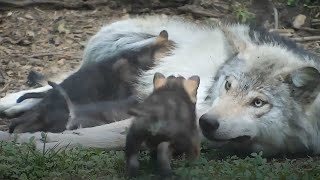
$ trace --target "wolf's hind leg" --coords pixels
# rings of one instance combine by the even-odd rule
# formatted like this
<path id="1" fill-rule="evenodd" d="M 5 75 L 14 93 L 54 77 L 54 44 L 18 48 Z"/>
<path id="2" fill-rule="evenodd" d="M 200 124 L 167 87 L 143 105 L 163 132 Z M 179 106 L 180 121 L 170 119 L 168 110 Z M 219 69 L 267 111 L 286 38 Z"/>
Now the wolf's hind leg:
<path id="1" fill-rule="evenodd" d="M 30 109 L 40 101 L 39 99 L 30 99 L 26 100 L 21 103 L 17 103 L 17 100 L 22 96 L 27 93 L 29 93 L 34 92 L 32 93 L 41 92 L 45 92 L 52 88 L 50 87 L 52 86 L 46 86 L 38 88 L 35 89 L 25 90 L 10 94 L 0 99 L 0 113 L 2 113 L 7 116 L 12 117 L 18 114 L 26 111 Z"/>
<path id="2" fill-rule="evenodd" d="M 20 103 L 27 99 L 36 98 L 44 98 L 47 93 L 45 92 L 40 92 L 34 93 L 36 92 L 30 92 L 32 93 L 27 93 L 23 95 L 17 99 L 17 103 Z"/>

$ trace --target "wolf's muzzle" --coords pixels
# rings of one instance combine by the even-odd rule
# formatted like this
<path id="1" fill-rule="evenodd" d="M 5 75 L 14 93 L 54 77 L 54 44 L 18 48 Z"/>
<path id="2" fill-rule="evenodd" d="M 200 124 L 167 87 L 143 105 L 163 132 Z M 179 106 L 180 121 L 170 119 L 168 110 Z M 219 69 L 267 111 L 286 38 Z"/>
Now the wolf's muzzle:
<path id="1" fill-rule="evenodd" d="M 210 115 L 205 114 L 201 116 L 199 120 L 199 123 L 201 130 L 205 136 L 206 136 L 215 132 L 219 127 L 219 123 L 217 119 L 218 119 L 217 117 Z"/>

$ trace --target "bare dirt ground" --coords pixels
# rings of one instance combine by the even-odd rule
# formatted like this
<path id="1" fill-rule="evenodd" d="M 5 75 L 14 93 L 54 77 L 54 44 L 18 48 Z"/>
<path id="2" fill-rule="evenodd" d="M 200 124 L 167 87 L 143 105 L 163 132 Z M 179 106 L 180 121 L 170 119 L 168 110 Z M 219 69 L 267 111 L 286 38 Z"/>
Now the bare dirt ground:
<path id="1" fill-rule="evenodd" d="M 0 12 L 0 97 L 4 97 L 6 94 L 24 89 L 29 89 L 35 87 L 30 87 L 26 84 L 28 73 L 32 70 L 47 75 L 55 75 L 75 69 L 80 63 L 84 47 L 88 39 L 100 29 L 104 25 L 109 22 L 130 17 L 133 14 L 139 14 L 143 13 L 169 15 L 178 15 L 193 19 L 197 22 L 208 21 L 215 22 L 219 19 L 228 20 L 236 20 L 241 12 L 242 5 L 232 3 L 228 4 L 221 0 L 215 0 L 214 4 L 204 0 L 200 0 L 190 5 L 182 5 L 178 7 L 158 7 L 155 9 L 149 8 L 119 7 L 115 8 L 108 6 L 102 6 L 95 9 L 87 10 L 83 9 L 79 10 L 61 9 L 54 10 L 35 6 L 17 9 L 7 9 Z M 277 5 L 279 13 L 279 28 L 284 29 L 291 28 L 290 24 L 296 15 L 302 13 L 308 17 L 304 26 L 311 27 L 309 21 L 314 18 L 320 18 L 318 13 L 311 8 L 307 10 L 303 8 L 289 8 L 282 4 Z M 272 29 L 274 25 L 273 11 L 269 6 L 257 0 L 256 3 L 248 5 L 248 12 L 254 12 L 256 20 L 259 24 Z M 320 54 L 319 46 L 320 40 L 303 42 L 304 46 L 315 53 Z M 317 35 L 300 30 L 295 32 L 290 36 L 295 37 Z M 9 120 L 3 117 L 0 121 L 0 129 L 6 130 Z"/>

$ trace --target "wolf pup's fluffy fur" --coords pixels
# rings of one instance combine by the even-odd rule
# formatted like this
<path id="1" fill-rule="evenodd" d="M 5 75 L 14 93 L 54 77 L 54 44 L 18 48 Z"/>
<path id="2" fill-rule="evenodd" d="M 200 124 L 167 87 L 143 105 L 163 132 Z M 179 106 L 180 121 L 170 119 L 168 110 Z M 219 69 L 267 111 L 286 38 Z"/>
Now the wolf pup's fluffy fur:
<path id="1" fill-rule="evenodd" d="M 69 118 L 66 127 L 67 130 L 72 130 L 84 127 L 90 127 L 97 126 L 113 122 L 119 119 L 124 119 L 131 117 L 127 113 L 128 108 L 132 106 L 137 103 L 137 100 L 132 96 L 117 102 L 117 103 L 110 101 L 96 103 L 92 103 L 84 105 L 74 104 L 65 90 L 59 85 L 53 82 L 49 81 L 48 80 L 48 84 L 54 88 L 52 89 L 59 92 L 64 98 L 66 102 L 68 108 L 69 114 Z"/>
<path id="2" fill-rule="evenodd" d="M 125 152 L 127 165 L 128 175 L 133 176 L 137 175 L 139 165 L 138 158 L 138 154 L 142 144 L 145 143 L 150 148 L 153 155 L 157 161 L 161 176 L 167 176 L 171 174 L 171 168 L 170 164 L 172 153 L 177 154 L 186 153 L 187 157 L 194 159 L 198 157 L 200 152 L 200 141 L 198 129 L 196 121 L 196 116 L 195 107 L 197 90 L 200 82 L 199 76 L 193 76 L 186 80 L 182 77 L 178 77 L 170 76 L 166 78 L 160 73 L 156 73 L 154 76 L 154 90 L 152 94 L 136 107 L 134 107 L 129 110 L 129 114 L 135 116 L 135 119 L 129 130 L 127 135 Z"/>
<path id="3" fill-rule="evenodd" d="M 142 44 L 140 48 L 125 51 L 117 56 L 107 60 L 93 63 L 81 68 L 62 82 L 60 86 L 70 100 L 69 105 L 74 104 L 79 105 L 86 105 L 88 109 L 95 109 L 87 106 L 91 105 L 95 107 L 103 105 L 99 102 L 107 102 L 108 106 L 106 106 L 104 111 L 99 110 L 95 111 L 100 113 L 94 113 L 94 111 L 90 112 L 92 118 L 85 118 L 78 121 L 73 121 L 78 113 L 72 113 L 78 109 L 68 105 L 65 100 L 66 96 L 62 97 L 61 92 L 49 90 L 48 92 L 28 93 L 22 96 L 17 100 L 20 102 L 29 98 L 43 98 L 39 104 L 19 117 L 12 120 L 9 128 L 9 132 L 31 132 L 40 131 L 61 132 L 67 129 L 80 127 L 80 121 L 82 128 L 95 126 L 113 122 L 127 117 L 125 113 L 118 116 L 110 115 L 110 118 L 106 118 L 97 117 L 102 113 L 112 112 L 113 108 L 109 108 L 111 104 L 115 104 L 114 100 L 121 100 L 120 107 L 128 106 L 132 103 L 131 99 L 125 100 L 130 96 L 135 95 L 135 90 L 133 86 L 138 75 L 141 71 L 150 69 L 155 63 L 155 59 L 159 56 L 168 52 L 171 46 L 174 46 L 173 42 L 168 39 L 168 34 L 166 30 L 162 30 L 157 36 L 149 36 Z M 97 116 L 95 121 L 92 115 Z M 68 118 L 70 114 L 74 118 Z M 129 103 L 128 105 L 122 104 L 126 102 Z M 84 123 L 84 119 L 89 121 Z"/>

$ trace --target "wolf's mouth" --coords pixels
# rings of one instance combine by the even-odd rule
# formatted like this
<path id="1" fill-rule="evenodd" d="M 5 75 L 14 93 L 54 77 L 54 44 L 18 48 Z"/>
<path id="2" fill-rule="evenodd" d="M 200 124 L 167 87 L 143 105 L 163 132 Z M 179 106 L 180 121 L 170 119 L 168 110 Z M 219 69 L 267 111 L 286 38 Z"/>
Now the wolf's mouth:
<path id="1" fill-rule="evenodd" d="M 224 142 L 228 141 L 237 142 L 239 143 L 247 141 L 251 139 L 251 137 L 247 135 L 242 135 L 244 136 L 239 136 L 235 138 L 228 139 L 224 139 L 212 138 L 212 140 L 219 142 Z"/>

